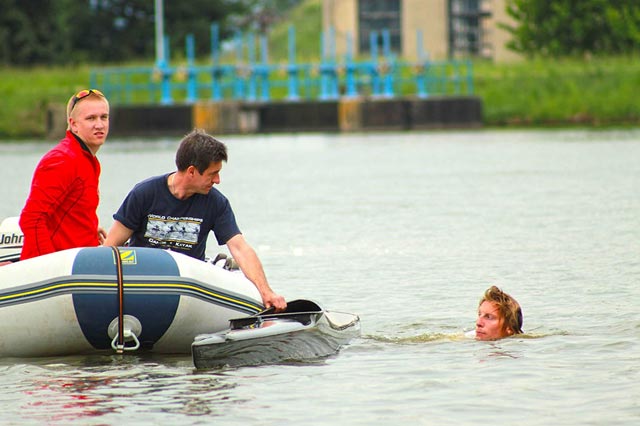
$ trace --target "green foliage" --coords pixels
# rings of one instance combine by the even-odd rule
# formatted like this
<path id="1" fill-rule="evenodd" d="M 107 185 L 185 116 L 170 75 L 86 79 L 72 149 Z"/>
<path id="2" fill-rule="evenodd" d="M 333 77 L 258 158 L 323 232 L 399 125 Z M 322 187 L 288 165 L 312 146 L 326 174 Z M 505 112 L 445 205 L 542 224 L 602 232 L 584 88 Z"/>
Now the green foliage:
<path id="1" fill-rule="evenodd" d="M 155 30 L 155 2 L 151 0 L 0 0 L 0 64 L 26 66 L 41 64 L 100 63 L 117 63 L 154 58 L 156 49 Z M 170 1 L 164 0 L 164 29 L 169 38 L 169 54 L 173 57 L 184 57 L 186 35 L 194 35 L 196 54 L 201 57 L 210 55 L 211 24 L 218 23 L 221 40 L 230 39 L 238 30 L 265 33 L 274 25 L 289 18 L 286 12 L 303 0 L 192 0 Z"/>
<path id="2" fill-rule="evenodd" d="M 489 125 L 619 125 L 640 123 L 640 100 L 636 95 L 640 82 L 640 63 L 638 56 L 611 56 L 588 59 L 538 59 L 509 64 L 495 64 L 485 62 L 474 64 L 476 93 L 483 99 L 485 123 Z"/>
<path id="3" fill-rule="evenodd" d="M 319 61 L 320 43 L 320 39 L 322 30 L 321 13 L 321 0 L 307 0 L 291 10 L 289 17 L 289 22 L 295 23 L 296 36 L 296 61 L 300 62 L 315 61 Z M 269 34 L 269 48 L 270 58 L 272 62 L 288 62 L 289 25 L 281 24 L 273 27 Z"/>
<path id="4" fill-rule="evenodd" d="M 64 46 L 64 42 L 61 38 L 53 35 L 65 34 L 60 22 L 53 18 L 61 2 L 57 0 L 32 0 L 28 1 L 12 0 L 0 0 L 0 63 L 11 64 L 52 63 L 62 63 L 59 53 Z"/>
<path id="5" fill-rule="evenodd" d="M 289 11 L 305 0 L 237 0 L 242 6 L 244 13 L 240 14 L 231 14 L 230 19 L 234 26 L 245 32 L 256 32 L 259 34 L 265 34 L 275 25 L 287 19 Z"/>
<path id="6" fill-rule="evenodd" d="M 90 71 L 88 66 L 59 66 L 51 67 L 10 68 L 0 67 L 0 123 L 0 138 L 41 138 L 46 134 L 47 116 L 47 109 L 50 104 L 60 104 L 64 105 L 72 94 L 86 87 Z"/>
<path id="7" fill-rule="evenodd" d="M 539 55 L 557 57 L 571 55 L 600 54 L 608 55 L 640 51 L 640 3 L 636 0 L 552 0 L 508 0 L 507 13 L 516 20 L 517 26 L 502 26 L 511 32 L 513 39 L 507 46 L 518 52 L 530 55 Z"/>
<path id="8" fill-rule="evenodd" d="M 110 63 L 153 58 L 155 51 L 154 0 L 111 0 L 107 1 L 85 0 L 0 0 L 0 64 L 26 66 L 40 64 L 59 64 L 85 62 L 98 63 Z M 233 0 L 215 1 L 205 0 L 168 1 L 164 0 L 165 33 L 170 35 L 170 51 L 184 52 L 186 34 L 192 34 L 200 44 L 195 46 L 198 54 L 208 54 L 210 47 L 210 28 L 213 21 L 220 24 L 222 38 L 231 35 L 234 30 L 227 22 L 227 17 L 241 15 L 247 12 L 243 1 Z"/>

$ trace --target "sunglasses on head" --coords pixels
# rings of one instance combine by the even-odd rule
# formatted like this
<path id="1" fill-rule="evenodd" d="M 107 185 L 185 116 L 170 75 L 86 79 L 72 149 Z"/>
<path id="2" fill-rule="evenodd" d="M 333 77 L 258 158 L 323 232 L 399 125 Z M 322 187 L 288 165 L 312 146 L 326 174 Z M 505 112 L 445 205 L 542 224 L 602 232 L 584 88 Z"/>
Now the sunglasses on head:
<path id="1" fill-rule="evenodd" d="M 72 97 L 71 107 L 69 111 L 69 112 L 73 111 L 73 110 L 76 105 L 81 99 L 85 98 L 93 93 L 101 97 L 105 98 L 105 95 L 100 91 L 96 89 L 84 89 L 75 94 L 73 98 Z"/>

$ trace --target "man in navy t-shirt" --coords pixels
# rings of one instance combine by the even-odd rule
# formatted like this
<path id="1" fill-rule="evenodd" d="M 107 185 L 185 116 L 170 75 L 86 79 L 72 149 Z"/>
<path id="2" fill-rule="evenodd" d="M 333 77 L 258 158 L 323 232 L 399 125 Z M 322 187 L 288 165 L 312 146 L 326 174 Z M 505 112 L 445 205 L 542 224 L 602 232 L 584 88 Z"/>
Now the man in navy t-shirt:
<path id="1" fill-rule="evenodd" d="M 147 179 L 137 184 L 127 196 L 113 217 L 115 221 L 107 236 L 104 246 L 120 246 L 130 239 L 130 245 L 168 249 L 186 254 L 204 261 L 208 233 L 212 230 L 220 246 L 226 244 L 238 265 L 247 278 L 252 281 L 259 291 L 266 307 L 274 306 L 278 312 L 287 308 L 283 297 L 273 292 L 268 283 L 260 261 L 252 247 L 245 240 L 236 223 L 234 214 L 226 197 L 212 186 L 219 183 L 222 163 L 227 161 L 226 145 L 200 130 L 195 130 L 183 138 L 176 154 L 177 171 Z"/>

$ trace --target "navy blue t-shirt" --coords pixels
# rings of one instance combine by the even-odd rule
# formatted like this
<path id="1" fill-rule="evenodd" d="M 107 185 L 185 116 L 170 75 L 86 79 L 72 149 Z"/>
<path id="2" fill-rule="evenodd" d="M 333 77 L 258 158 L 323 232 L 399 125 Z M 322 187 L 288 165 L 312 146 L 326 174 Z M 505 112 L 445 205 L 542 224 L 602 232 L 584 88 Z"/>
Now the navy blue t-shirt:
<path id="1" fill-rule="evenodd" d="M 227 198 L 213 187 L 207 195 L 195 194 L 184 200 L 179 200 L 170 193 L 167 183 L 168 174 L 147 179 L 135 185 L 113 217 L 128 228 L 134 231 L 130 240 L 130 245 L 168 249 L 181 252 L 195 258 L 204 260 L 205 256 L 206 242 L 209 231 L 213 231 L 219 244 L 224 245 L 231 238 L 240 233 L 232 210 Z"/>

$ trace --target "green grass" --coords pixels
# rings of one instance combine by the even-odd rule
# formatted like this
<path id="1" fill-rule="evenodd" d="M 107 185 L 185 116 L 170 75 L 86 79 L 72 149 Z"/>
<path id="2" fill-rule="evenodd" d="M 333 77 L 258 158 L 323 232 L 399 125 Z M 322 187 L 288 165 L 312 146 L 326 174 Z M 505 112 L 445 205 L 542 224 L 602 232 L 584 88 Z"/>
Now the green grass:
<path id="1" fill-rule="evenodd" d="M 509 64 L 496 64 L 485 62 L 474 62 L 474 93 L 483 99 L 485 126 L 591 126 L 640 125 L 640 98 L 636 96 L 640 81 L 640 60 L 633 57 L 612 57 L 587 60 L 570 59 L 558 60 L 538 60 Z M 71 94 L 89 85 L 90 65 L 75 67 L 61 67 L 25 69 L 19 68 L 0 68 L 0 139 L 41 138 L 46 134 L 47 106 L 52 103 L 64 104 Z M 112 103 L 117 103 L 117 99 L 112 99 Z"/>
<path id="2" fill-rule="evenodd" d="M 640 62 L 636 56 L 583 59 L 561 59 L 533 60 L 510 64 L 476 63 L 474 69 L 475 92 L 484 100 L 485 120 L 488 125 L 569 125 L 574 124 L 599 125 L 640 124 L 640 100 L 637 96 L 637 91 L 640 86 Z"/>
<path id="3" fill-rule="evenodd" d="M 636 56 L 581 59 L 576 58 L 556 59 L 538 59 L 506 64 L 478 61 L 474 62 L 474 93 L 483 99 L 485 126 L 595 126 L 640 125 L 640 99 L 636 96 L 640 82 L 640 59 Z M 72 67 L 0 68 L 0 139 L 43 138 L 46 132 L 47 106 L 51 103 L 64 104 L 71 94 L 89 85 L 91 64 Z M 296 27 L 296 61 L 300 63 L 319 62 L 321 23 L 321 0 L 306 0 L 290 13 L 288 21 L 273 28 L 269 35 L 269 55 L 272 63 L 285 65 L 288 60 L 288 30 L 290 23 Z M 132 63 L 131 66 L 152 66 L 152 63 Z M 274 96 L 286 90 L 282 87 L 274 89 Z M 228 63 L 234 59 L 234 54 L 222 60 Z M 133 100 L 149 102 L 140 95 Z M 210 63 L 204 58 L 197 62 L 202 65 Z M 112 99 L 113 105 L 124 100 Z M 285 77 L 286 73 L 282 71 L 280 77 Z"/>
<path id="4" fill-rule="evenodd" d="M 42 137 L 46 131 L 47 108 L 50 103 L 64 104 L 73 93 L 87 86 L 89 79 L 90 67 L 86 65 L 75 67 L 41 67 L 25 69 L 21 68 L 0 68 L 0 123 L 0 139 Z"/>
<path id="5" fill-rule="evenodd" d="M 321 13 L 321 0 L 307 0 L 291 11 L 289 17 L 289 22 L 295 25 L 296 35 L 296 62 L 315 62 L 319 60 L 320 44 L 320 35 L 322 30 Z M 287 63 L 289 58 L 288 47 L 289 42 L 288 39 L 289 23 L 285 23 L 277 26 L 272 29 L 269 35 L 269 55 L 273 63 Z"/>

